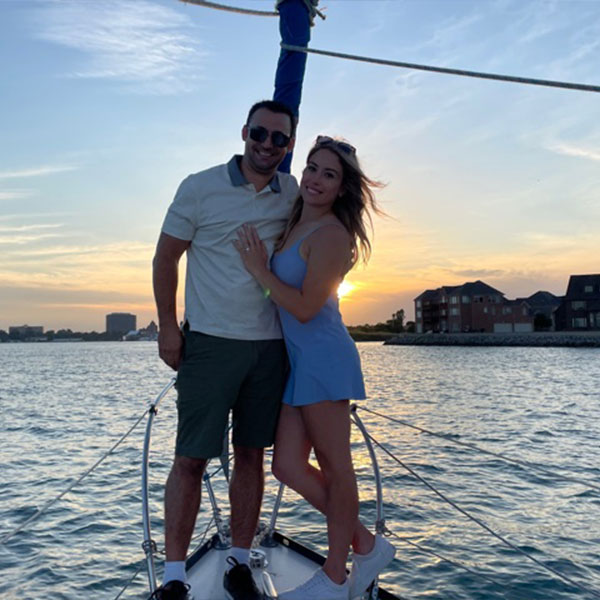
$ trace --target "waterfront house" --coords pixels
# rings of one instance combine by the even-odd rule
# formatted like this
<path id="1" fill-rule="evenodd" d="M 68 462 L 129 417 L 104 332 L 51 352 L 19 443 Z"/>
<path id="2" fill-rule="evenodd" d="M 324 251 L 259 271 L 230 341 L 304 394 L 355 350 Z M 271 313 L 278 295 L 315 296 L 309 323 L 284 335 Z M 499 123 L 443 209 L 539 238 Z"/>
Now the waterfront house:
<path id="1" fill-rule="evenodd" d="M 592 274 L 588 275 L 570 275 L 566 294 L 553 314 L 557 330 L 580 331 L 600 330 L 600 274 Z"/>
<path id="2" fill-rule="evenodd" d="M 562 297 L 557 296 L 547 291 L 541 290 L 526 298 L 518 298 L 515 300 L 526 302 L 534 318 L 534 329 L 537 331 L 549 330 L 551 331 L 555 330 L 554 315 L 557 308 L 561 303 Z"/>
<path id="3" fill-rule="evenodd" d="M 500 333 L 511 332 L 526 332 L 533 331 L 533 312 L 526 299 L 507 300 L 504 293 L 478 279 L 477 281 L 455 286 L 443 286 L 434 290 L 427 290 L 415 298 L 415 321 L 417 333 L 436 332 L 458 333 L 463 332 L 496 332 Z"/>

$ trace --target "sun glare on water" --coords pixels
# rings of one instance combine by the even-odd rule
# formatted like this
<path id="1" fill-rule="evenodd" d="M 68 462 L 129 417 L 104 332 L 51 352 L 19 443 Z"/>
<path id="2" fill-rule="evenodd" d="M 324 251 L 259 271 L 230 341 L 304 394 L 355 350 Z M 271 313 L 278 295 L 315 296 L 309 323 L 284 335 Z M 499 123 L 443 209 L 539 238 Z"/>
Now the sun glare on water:
<path id="1" fill-rule="evenodd" d="M 339 286 L 337 290 L 337 294 L 339 299 L 341 299 L 348 296 L 355 288 L 353 284 L 348 281 L 343 281 Z"/>

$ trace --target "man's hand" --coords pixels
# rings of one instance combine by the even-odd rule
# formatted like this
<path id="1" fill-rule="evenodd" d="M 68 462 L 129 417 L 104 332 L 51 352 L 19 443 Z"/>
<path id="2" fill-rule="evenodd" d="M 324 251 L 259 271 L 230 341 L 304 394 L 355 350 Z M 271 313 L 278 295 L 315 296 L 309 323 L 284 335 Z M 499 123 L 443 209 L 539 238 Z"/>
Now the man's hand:
<path id="1" fill-rule="evenodd" d="M 183 350 L 183 335 L 179 328 L 176 326 L 161 327 L 159 331 L 158 340 L 159 356 L 168 366 L 177 371 L 181 362 Z"/>
<path id="2" fill-rule="evenodd" d="M 179 259 L 191 243 L 161 232 L 153 262 L 153 287 L 157 308 L 159 324 L 159 332 L 158 341 L 160 358 L 174 370 L 178 370 L 182 358 L 183 336 L 177 325 L 176 304 L 176 297 Z"/>

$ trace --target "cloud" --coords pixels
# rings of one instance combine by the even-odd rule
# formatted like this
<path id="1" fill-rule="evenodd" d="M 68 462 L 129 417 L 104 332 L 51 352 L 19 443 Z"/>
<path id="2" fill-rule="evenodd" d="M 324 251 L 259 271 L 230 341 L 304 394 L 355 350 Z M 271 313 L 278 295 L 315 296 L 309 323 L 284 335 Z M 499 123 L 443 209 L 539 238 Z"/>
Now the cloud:
<path id="1" fill-rule="evenodd" d="M 32 192 L 29 190 L 5 190 L 0 192 L 0 201 L 6 200 L 23 199 L 31 196 Z"/>
<path id="2" fill-rule="evenodd" d="M 0 236 L 4 233 L 11 233 L 18 232 L 33 231 L 41 229 L 50 229 L 60 227 L 63 225 L 61 224 L 33 224 L 31 225 L 7 226 L 0 226 Z"/>
<path id="3" fill-rule="evenodd" d="M 49 165 L 19 170 L 4 171 L 0 172 L 0 179 L 4 179 L 27 178 L 51 175 L 62 172 L 71 171 L 77 169 L 77 167 L 72 165 Z"/>
<path id="4" fill-rule="evenodd" d="M 600 161 L 600 149 L 593 149 L 595 150 L 574 146 L 567 144 L 556 144 L 549 147 L 548 149 L 558 154 L 583 158 L 596 161 Z"/>
<path id="5" fill-rule="evenodd" d="M 60 234 L 54 234 L 50 233 L 46 234 L 41 233 L 39 234 L 32 234 L 12 235 L 4 236 L 0 234 L 0 245 L 4 244 L 9 245 L 17 245 L 28 244 L 42 240 L 51 238 L 55 238 L 60 237 Z"/>
<path id="6" fill-rule="evenodd" d="M 16 220 L 20 221 L 24 219 L 47 218 L 65 217 L 72 216 L 73 213 L 65 211 L 58 211 L 56 212 L 49 212 L 31 213 L 27 212 L 19 213 L 13 213 L 0 215 L 0 221 L 12 221 Z"/>
<path id="7" fill-rule="evenodd" d="M 0 233 L 0 247 L 3 247 L 0 257 L 0 284 L 3 288 L 7 286 L 18 286 L 39 290 L 49 287 L 67 290 L 80 289 L 93 289 L 118 290 L 129 293 L 133 290 L 146 289 L 150 283 L 150 268 L 154 245 L 137 242 L 123 242 L 104 244 L 69 244 L 64 242 L 65 236 L 61 234 L 41 233 L 30 233 L 26 231 L 10 234 L 3 238 Z M 49 237 L 61 237 L 61 242 L 34 243 Z"/>
<path id="8" fill-rule="evenodd" d="M 172 94 L 189 90 L 198 78 L 199 58 L 205 55 L 198 47 L 198 42 L 183 30 L 193 27 L 188 19 L 174 10 L 146 0 L 110 0 L 90 2 L 67 1 L 49 3 L 41 12 L 39 37 L 47 41 L 77 50 L 85 56 L 83 66 L 69 75 L 75 77 L 115 80 L 128 84 L 129 91 L 145 93 Z"/>
<path id="9" fill-rule="evenodd" d="M 19 246 L 25 244 L 29 244 L 52 238 L 62 237 L 60 233 L 44 232 L 50 229 L 62 228 L 63 224 L 30 224 L 28 225 L 0 225 L 0 245 L 11 246 Z M 4 258 L 8 256 L 8 251 L 3 249 Z"/>
<path id="10" fill-rule="evenodd" d="M 499 269 L 460 269 L 456 270 L 452 269 L 447 269 L 447 272 L 454 275 L 462 277 L 474 278 L 495 277 L 499 277 L 505 275 L 506 271 Z"/>

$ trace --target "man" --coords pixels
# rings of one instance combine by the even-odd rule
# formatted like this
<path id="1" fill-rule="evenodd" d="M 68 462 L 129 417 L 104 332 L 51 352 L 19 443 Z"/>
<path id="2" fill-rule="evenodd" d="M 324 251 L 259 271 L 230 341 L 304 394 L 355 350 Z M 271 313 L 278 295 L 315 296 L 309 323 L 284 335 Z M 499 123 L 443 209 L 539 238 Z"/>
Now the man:
<path id="1" fill-rule="evenodd" d="M 234 156 L 229 162 L 192 175 L 182 182 L 165 218 L 153 263 L 153 281 L 159 321 L 159 356 L 177 372 L 178 424 L 175 458 L 165 489 L 165 534 L 166 558 L 163 585 L 154 592 L 155 599 L 177 600 L 186 598 L 185 559 L 200 504 L 201 481 L 208 459 L 220 455 L 230 409 L 233 413 L 234 470 L 230 484 L 232 548 L 224 581 L 225 591 L 232 600 L 258 600 L 264 597 L 257 589 L 247 565 L 249 550 L 258 522 L 264 484 L 263 449 L 273 443 L 281 397 L 285 381 L 286 354 L 274 305 L 245 269 L 232 242 L 242 224 L 253 223 L 270 252 L 284 226 L 299 187 L 291 175 L 277 172 L 277 167 L 294 145 L 295 119 L 287 105 L 273 101 L 261 101 L 251 108 L 241 134 L 245 145 L 243 156 Z M 185 251 L 187 255 L 184 328 L 180 330 L 176 313 L 177 263 Z"/>

